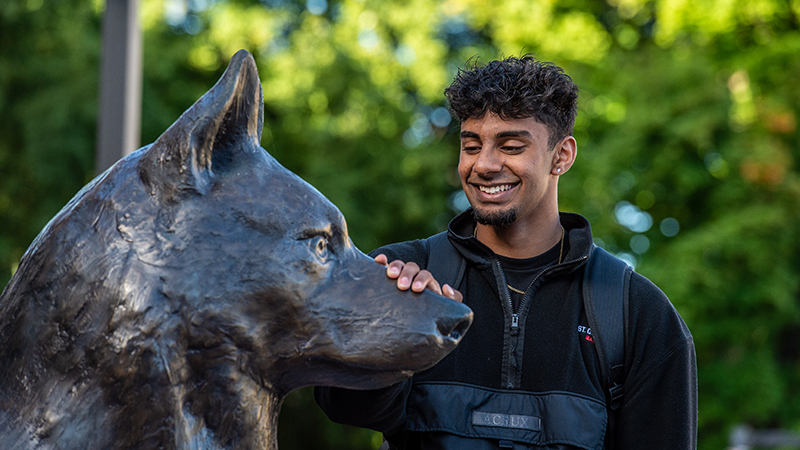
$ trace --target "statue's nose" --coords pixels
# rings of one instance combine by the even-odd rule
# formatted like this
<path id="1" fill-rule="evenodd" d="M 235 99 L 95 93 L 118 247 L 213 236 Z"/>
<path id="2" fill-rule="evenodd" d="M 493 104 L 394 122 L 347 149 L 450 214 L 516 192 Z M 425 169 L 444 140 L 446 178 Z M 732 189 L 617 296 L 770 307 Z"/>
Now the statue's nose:
<path id="1" fill-rule="evenodd" d="M 438 331 L 443 337 L 451 339 L 457 344 L 470 326 L 473 318 L 473 312 L 468 308 L 458 303 L 453 304 L 458 307 L 460 313 L 438 318 L 436 322 Z"/>

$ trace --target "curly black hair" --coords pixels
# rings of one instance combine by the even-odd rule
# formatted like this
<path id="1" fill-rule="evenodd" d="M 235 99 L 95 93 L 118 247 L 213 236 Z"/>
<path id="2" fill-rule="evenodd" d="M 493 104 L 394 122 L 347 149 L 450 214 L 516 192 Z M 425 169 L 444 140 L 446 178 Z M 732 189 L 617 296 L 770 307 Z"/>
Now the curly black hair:
<path id="1" fill-rule="evenodd" d="M 482 118 L 487 112 L 491 112 L 504 119 L 513 119 L 534 118 L 546 126 L 549 132 L 548 147 L 553 148 L 561 139 L 572 134 L 577 107 L 578 88 L 569 76 L 564 73 L 563 69 L 551 63 L 541 61 L 529 54 L 519 57 L 510 57 L 482 65 L 475 59 L 469 60 L 463 69 L 459 70 L 453 82 L 444 92 L 453 115 L 461 122 L 471 118 Z"/>

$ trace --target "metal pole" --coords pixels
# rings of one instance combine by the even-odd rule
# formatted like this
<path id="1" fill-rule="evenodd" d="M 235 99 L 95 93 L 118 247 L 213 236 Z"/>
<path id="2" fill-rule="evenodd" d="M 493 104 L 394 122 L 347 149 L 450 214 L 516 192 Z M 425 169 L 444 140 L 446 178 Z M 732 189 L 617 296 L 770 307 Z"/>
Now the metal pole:
<path id="1" fill-rule="evenodd" d="M 142 38 L 138 17 L 138 0 L 106 0 L 106 8 L 103 19 L 103 27 L 100 90 L 100 106 L 98 116 L 98 142 L 96 158 L 96 172 L 100 174 L 122 157 L 139 148 L 141 119 L 142 51 Z"/>

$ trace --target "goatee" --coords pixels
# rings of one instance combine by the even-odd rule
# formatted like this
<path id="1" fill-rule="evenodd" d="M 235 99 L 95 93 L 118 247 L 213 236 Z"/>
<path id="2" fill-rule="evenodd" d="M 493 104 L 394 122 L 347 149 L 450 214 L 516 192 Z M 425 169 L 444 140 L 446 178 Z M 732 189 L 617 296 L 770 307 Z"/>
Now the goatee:
<path id="1" fill-rule="evenodd" d="M 507 210 L 491 213 L 486 212 L 473 208 L 472 213 L 474 219 L 481 224 L 496 227 L 504 227 L 514 222 L 517 217 L 517 211 L 513 208 Z"/>

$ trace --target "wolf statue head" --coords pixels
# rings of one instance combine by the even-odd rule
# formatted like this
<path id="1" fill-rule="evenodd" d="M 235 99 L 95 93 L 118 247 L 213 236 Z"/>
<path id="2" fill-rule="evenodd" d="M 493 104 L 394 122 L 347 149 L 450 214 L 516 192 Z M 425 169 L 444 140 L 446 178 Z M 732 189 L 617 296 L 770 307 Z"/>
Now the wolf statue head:
<path id="1" fill-rule="evenodd" d="M 415 294 L 398 290 L 383 268 L 352 245 L 342 213 L 319 192 L 281 165 L 260 146 L 263 116 L 262 92 L 254 60 L 247 51 L 237 53 L 219 82 L 179 118 L 157 141 L 127 156 L 86 186 L 49 222 L 25 254 L 15 275 L 0 297 L 0 449 L 276 449 L 275 429 L 281 401 L 288 392 L 306 385 L 327 385 L 364 389 L 388 386 L 436 363 L 455 347 L 473 319 L 469 308 L 432 293 Z"/>

